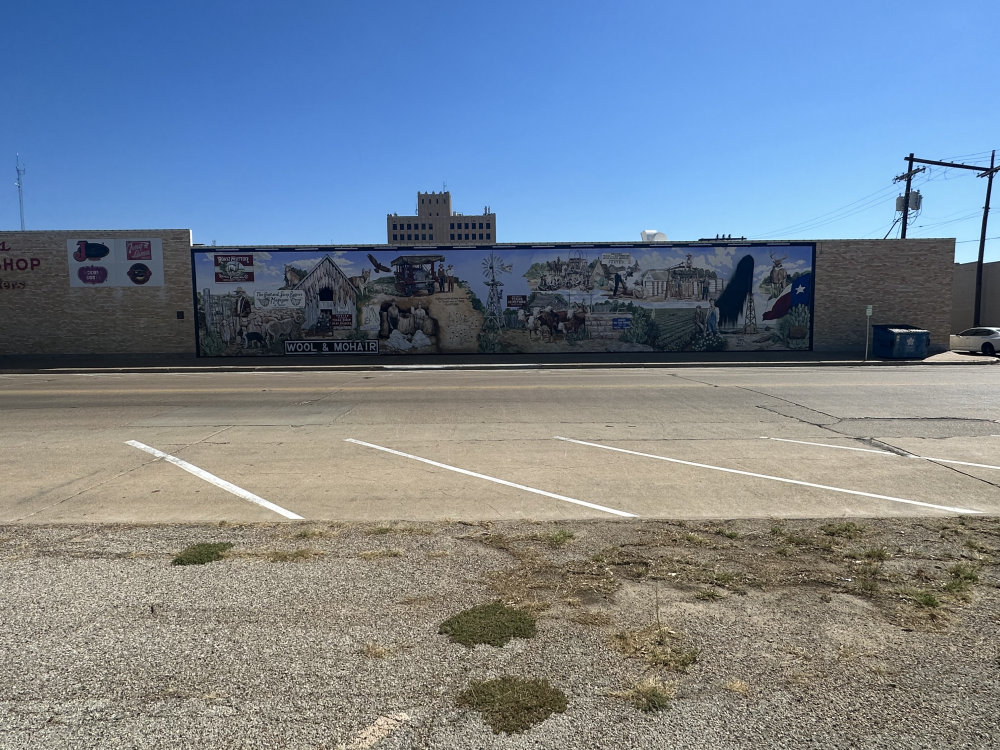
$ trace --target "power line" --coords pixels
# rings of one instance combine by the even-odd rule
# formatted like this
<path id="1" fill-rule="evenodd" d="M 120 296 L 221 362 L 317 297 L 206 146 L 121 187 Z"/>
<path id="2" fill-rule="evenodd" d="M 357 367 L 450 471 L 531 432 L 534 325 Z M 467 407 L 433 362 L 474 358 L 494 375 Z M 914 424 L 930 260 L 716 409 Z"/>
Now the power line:
<path id="1" fill-rule="evenodd" d="M 841 207 L 800 222 L 764 232 L 751 235 L 757 237 L 782 234 L 794 231 L 802 231 L 835 222 L 866 210 L 886 199 L 896 189 L 892 184 Z"/>
<path id="2" fill-rule="evenodd" d="M 949 224 L 967 221 L 975 218 L 980 215 L 980 211 L 975 211 L 964 216 L 952 219 L 944 220 L 937 222 L 928 224 L 914 225 L 915 228 L 932 228 Z"/>
<path id="3" fill-rule="evenodd" d="M 974 240 L 968 240 L 956 241 L 955 245 L 956 244 L 964 244 L 972 242 L 978 242 L 979 240 L 972 239 Z M 1000 239 L 1000 236 L 996 236 L 990 237 L 985 238 L 986 241 Z"/>

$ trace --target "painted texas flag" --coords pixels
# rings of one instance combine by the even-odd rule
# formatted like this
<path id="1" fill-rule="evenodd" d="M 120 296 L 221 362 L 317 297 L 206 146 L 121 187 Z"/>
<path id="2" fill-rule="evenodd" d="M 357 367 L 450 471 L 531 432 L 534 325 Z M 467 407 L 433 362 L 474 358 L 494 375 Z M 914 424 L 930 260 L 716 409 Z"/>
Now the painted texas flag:
<path id="1" fill-rule="evenodd" d="M 781 294 L 762 315 L 762 320 L 776 320 L 787 314 L 791 308 L 800 304 L 811 305 L 812 298 L 813 278 L 812 273 L 807 273 L 797 278 L 783 290 Z"/>

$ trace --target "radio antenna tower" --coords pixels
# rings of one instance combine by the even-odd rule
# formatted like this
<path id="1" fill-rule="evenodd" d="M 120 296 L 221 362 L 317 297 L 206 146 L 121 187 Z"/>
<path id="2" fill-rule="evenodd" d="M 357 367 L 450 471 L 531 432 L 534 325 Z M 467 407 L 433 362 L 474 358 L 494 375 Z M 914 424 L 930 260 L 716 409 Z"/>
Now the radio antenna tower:
<path id="1" fill-rule="evenodd" d="M 17 187 L 19 196 L 20 220 L 20 227 L 21 231 L 25 231 L 25 224 L 23 198 L 23 177 L 25 170 L 21 164 L 19 154 L 16 154 L 16 165 L 17 179 L 14 185 Z"/>

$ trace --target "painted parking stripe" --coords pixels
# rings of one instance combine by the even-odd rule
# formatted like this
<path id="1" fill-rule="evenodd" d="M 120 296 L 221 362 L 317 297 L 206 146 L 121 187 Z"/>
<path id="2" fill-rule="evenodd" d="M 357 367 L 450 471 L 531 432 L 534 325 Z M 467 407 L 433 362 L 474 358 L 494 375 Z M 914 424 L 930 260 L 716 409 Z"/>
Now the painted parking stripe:
<path id="1" fill-rule="evenodd" d="M 440 468 L 521 490 L 623 517 L 635 518 L 637 514 L 634 514 L 534 488 L 453 466 L 381 446 L 347 437 L 346 442 L 378 450 L 395 455 L 425 463 Z"/>
<path id="2" fill-rule="evenodd" d="M 893 456 L 898 455 L 889 451 L 834 445 L 805 441 L 769 437 L 765 436 L 760 436 L 764 439 L 776 441 L 832 448 L 837 449 L 880 454 Z"/>
<path id="3" fill-rule="evenodd" d="M 827 444 L 778 438 L 767 437 L 761 436 L 766 439 L 783 442 L 787 442 L 828 448 L 869 452 L 890 456 L 901 457 L 900 454 L 886 451 L 856 448 Z M 922 456 L 914 454 L 909 454 L 904 457 L 915 459 L 919 459 L 934 462 L 960 465 L 995 470 L 1000 470 L 1000 466 L 983 464 L 950 459 Z"/>
<path id="4" fill-rule="evenodd" d="M 239 497 L 293 520 L 303 520 L 303 517 L 285 509 L 275 504 L 183 460 L 134 440 L 129 440 L 126 444 L 135 447 L 172 464 L 206 481 Z"/>
<path id="5" fill-rule="evenodd" d="M 983 512 L 970 509 L 938 505 L 919 501 L 853 490 L 763 474 L 716 466 L 635 451 L 558 436 L 555 439 L 582 445 L 695 467 L 735 474 L 820 489 L 930 508 L 943 511 L 962 514 L 978 514 Z"/>

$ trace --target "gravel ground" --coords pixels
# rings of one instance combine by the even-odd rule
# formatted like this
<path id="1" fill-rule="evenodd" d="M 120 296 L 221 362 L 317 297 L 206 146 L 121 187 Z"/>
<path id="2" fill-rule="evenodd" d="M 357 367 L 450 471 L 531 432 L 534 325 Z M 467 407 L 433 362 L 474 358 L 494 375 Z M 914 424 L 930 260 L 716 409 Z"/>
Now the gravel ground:
<path id="1" fill-rule="evenodd" d="M 1000 746 L 1000 639 L 1000 519 L 978 517 L 846 521 L 599 522 L 443 524 L 81 525 L 0 527 L 0 648 L 0 746 L 4 748 L 591 748 L 981 748 Z M 507 675 L 546 679 L 566 694 L 569 707 L 520 734 L 495 734 L 479 713 L 455 702 L 470 682 Z M 538 617 L 537 636 L 498 647 L 462 647 L 437 632 L 442 621 L 466 608 L 500 599 Z M 233 543 L 224 560 L 200 566 L 171 566 L 172 557 L 190 544 L 208 541 Z M 644 713 L 622 695 L 643 679 L 654 679 L 672 699 L 663 711 Z M 650 646 L 653 637 L 669 654 L 695 660 L 685 667 Z"/>

